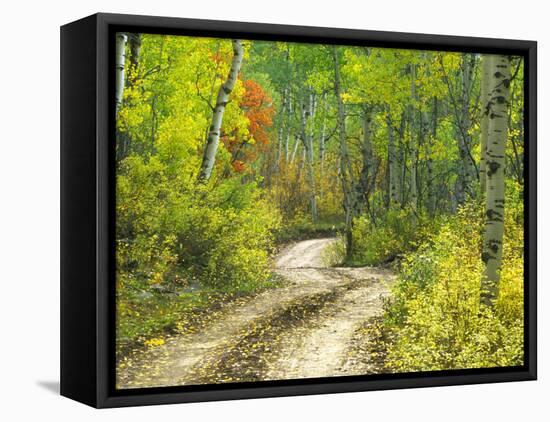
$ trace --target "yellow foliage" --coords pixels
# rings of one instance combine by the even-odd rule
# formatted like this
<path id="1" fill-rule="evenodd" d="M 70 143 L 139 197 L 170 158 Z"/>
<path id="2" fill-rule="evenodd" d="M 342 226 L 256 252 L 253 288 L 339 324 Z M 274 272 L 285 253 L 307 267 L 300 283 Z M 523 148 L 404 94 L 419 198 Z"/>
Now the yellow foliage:
<path id="1" fill-rule="evenodd" d="M 152 338 L 145 341 L 144 344 L 149 347 L 157 347 L 162 345 L 165 344 L 165 340 L 161 338 Z"/>
<path id="2" fill-rule="evenodd" d="M 523 246 L 522 222 L 515 220 L 520 205 L 512 203 L 506 214 L 507 231 L 504 242 L 503 268 L 501 274 L 500 293 L 493 309 L 480 308 L 480 282 L 483 271 L 483 264 L 480 258 L 482 219 L 478 208 L 468 204 L 442 228 L 431 244 L 426 244 L 407 258 L 398 283 L 394 290 L 394 299 L 386 315 L 386 325 L 390 330 L 393 341 L 388 349 L 387 368 L 394 372 L 424 371 L 521 365 L 523 361 Z"/>

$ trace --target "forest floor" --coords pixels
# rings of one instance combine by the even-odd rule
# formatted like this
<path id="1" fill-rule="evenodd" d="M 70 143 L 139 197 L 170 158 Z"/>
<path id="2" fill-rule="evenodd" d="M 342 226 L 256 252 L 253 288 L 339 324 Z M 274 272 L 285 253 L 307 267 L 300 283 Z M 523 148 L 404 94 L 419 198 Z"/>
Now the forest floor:
<path id="1" fill-rule="evenodd" d="M 253 296 L 232 302 L 214 314 L 206 326 L 194 333 L 182 333 L 169 336 L 162 345 L 146 349 L 125 358 L 117 367 L 117 388 L 154 387 L 214 383 L 306 378 L 377 373 L 383 372 L 380 360 L 376 358 L 379 346 L 366 328 L 383 312 L 383 299 L 389 295 L 389 288 L 395 277 L 389 269 L 373 267 L 351 268 L 326 266 L 323 262 L 323 251 L 336 240 L 331 238 L 300 241 L 284 248 L 276 258 L 274 271 L 288 282 L 284 287 L 268 290 Z"/>

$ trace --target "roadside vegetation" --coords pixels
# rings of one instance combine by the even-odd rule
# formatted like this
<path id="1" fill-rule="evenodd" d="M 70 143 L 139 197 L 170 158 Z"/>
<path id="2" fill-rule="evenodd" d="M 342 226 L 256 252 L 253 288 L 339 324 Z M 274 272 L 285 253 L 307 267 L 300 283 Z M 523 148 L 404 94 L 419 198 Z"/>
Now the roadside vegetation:
<path id="1" fill-rule="evenodd" d="M 339 236 L 340 241 L 324 254 L 331 265 L 391 267 L 399 275 L 380 324 L 386 370 L 393 372 L 519 365 L 523 362 L 523 63 L 520 57 L 464 53 L 220 39 L 129 33 L 116 34 L 116 257 L 117 349 L 120 356 L 137 349 L 162 345 L 167 334 L 198 330 L 228 304 L 286 284 L 272 270 L 275 253 L 292 241 Z"/>

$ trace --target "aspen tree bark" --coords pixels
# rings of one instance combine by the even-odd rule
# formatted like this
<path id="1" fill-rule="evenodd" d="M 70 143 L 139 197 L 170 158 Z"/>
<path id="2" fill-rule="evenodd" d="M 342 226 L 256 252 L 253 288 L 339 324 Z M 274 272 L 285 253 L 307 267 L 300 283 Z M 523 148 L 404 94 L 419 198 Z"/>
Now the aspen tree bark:
<path id="1" fill-rule="evenodd" d="M 430 156 L 431 156 L 430 131 L 430 123 L 427 111 L 423 110 L 419 112 L 420 116 L 420 126 L 418 132 L 417 150 L 423 149 L 425 156 L 424 160 L 426 164 L 427 173 L 425 182 L 422 177 L 426 175 L 421 171 L 419 175 L 418 185 L 426 188 L 421 191 L 428 194 L 421 195 L 417 200 L 420 205 L 428 208 L 430 184 L 431 161 Z"/>
<path id="2" fill-rule="evenodd" d="M 278 134 L 277 138 L 278 140 L 278 144 L 276 157 L 274 167 L 277 172 L 280 170 L 280 163 L 282 158 L 285 133 L 285 122 L 287 103 L 287 87 L 283 91 L 282 96 L 281 115 L 281 119 L 279 123 Z"/>
<path id="3" fill-rule="evenodd" d="M 482 195 L 486 195 L 486 153 L 489 123 L 488 114 L 489 91 L 490 77 L 491 55 L 482 55 L 481 89 L 480 100 L 481 107 L 480 138 L 480 163 L 479 167 L 480 187 Z"/>
<path id="4" fill-rule="evenodd" d="M 289 152 L 290 141 L 292 130 L 293 104 L 293 95 L 291 82 L 294 76 L 293 73 L 293 68 L 290 62 L 290 49 L 287 43 L 285 55 L 287 80 L 286 78 L 287 87 L 285 88 L 286 98 L 286 106 L 287 104 L 286 112 L 284 117 L 285 123 L 284 146 L 285 169 L 289 162 L 289 158 L 290 150 Z"/>
<path id="5" fill-rule="evenodd" d="M 319 139 L 319 166 L 320 180 L 323 180 L 324 174 L 324 169 L 325 147 L 326 127 L 327 113 L 327 109 L 326 92 L 324 92 L 322 96 L 322 114 L 323 112 L 321 132 Z M 322 182 L 319 187 L 319 197 L 321 198 L 323 197 Z"/>
<path id="6" fill-rule="evenodd" d="M 353 242 L 352 229 L 353 224 L 352 203 L 352 196 L 351 181 L 352 175 L 351 166 L 347 144 L 345 120 L 345 110 L 341 95 L 341 82 L 338 49 L 334 45 L 332 51 L 334 66 L 334 91 L 337 102 L 338 114 L 337 125 L 338 123 L 340 158 L 339 174 L 343 193 L 343 204 L 345 215 L 346 258 L 351 259 Z"/>
<path id="7" fill-rule="evenodd" d="M 460 191 L 458 197 L 458 202 L 461 203 L 468 197 L 473 197 L 474 193 L 473 180 L 477 178 L 476 170 L 471 153 L 472 143 L 470 131 L 472 124 L 470 116 L 470 104 L 474 65 L 474 55 L 469 53 L 462 56 L 461 77 L 461 84 L 460 107 L 458 119 L 458 132 L 457 136 L 458 140 L 460 156 L 462 164 Z"/>
<path id="8" fill-rule="evenodd" d="M 399 201 L 399 197 L 398 193 L 399 189 L 399 176 L 397 168 L 397 156 L 395 142 L 395 137 L 394 130 L 390 116 L 388 114 L 386 122 L 387 126 L 388 138 L 388 174 L 389 201 L 390 207 L 397 205 Z"/>
<path id="9" fill-rule="evenodd" d="M 410 203 L 413 210 L 416 211 L 418 198 L 417 181 L 417 148 L 415 136 L 416 129 L 415 112 L 414 102 L 416 101 L 416 67 L 413 63 L 411 66 L 411 99 L 413 103 L 410 106 L 409 124 L 410 124 L 409 130 L 410 134 L 410 143 L 409 143 L 411 155 L 410 180 Z"/>
<path id="10" fill-rule="evenodd" d="M 406 188 L 406 171 L 407 151 L 405 147 L 405 140 L 407 125 L 408 115 L 406 111 L 403 111 L 400 122 L 398 142 L 398 149 L 397 154 L 398 158 L 398 162 L 400 165 L 398 179 L 398 197 L 400 203 L 402 207 L 404 207 L 407 199 L 405 190 Z"/>
<path id="11" fill-rule="evenodd" d="M 125 52 L 127 39 L 127 35 L 124 33 L 116 33 L 115 60 L 115 67 L 116 71 L 115 80 L 115 95 L 116 113 L 119 110 L 122 103 L 125 83 Z"/>
<path id="12" fill-rule="evenodd" d="M 306 138 L 308 145 L 307 151 L 308 157 L 308 171 L 310 182 L 310 202 L 312 218 L 312 222 L 316 224 L 318 217 L 316 184 L 315 176 L 314 163 L 315 159 L 314 146 L 313 142 L 314 138 L 313 124 L 311 122 L 309 132 Z M 310 105 L 308 121 L 313 122 L 316 110 L 316 99 L 313 90 L 310 95 Z"/>
<path id="13" fill-rule="evenodd" d="M 374 112 L 370 107 L 366 107 L 363 113 L 363 142 L 361 146 L 362 162 L 362 166 L 358 182 L 355 189 L 354 212 L 354 216 L 361 215 L 363 206 L 369 207 L 368 206 L 369 195 L 374 171 L 372 149 L 372 145 L 373 131 L 372 124 L 374 116 Z"/>
<path id="14" fill-rule="evenodd" d="M 293 110 L 292 108 L 293 104 L 292 102 L 292 98 L 289 93 L 287 113 L 286 116 L 286 121 L 284 146 L 285 154 L 284 152 L 285 160 L 285 165 L 289 163 L 289 147 L 292 129 L 291 123 Z"/>
<path id="15" fill-rule="evenodd" d="M 428 212 L 430 216 L 434 216 L 436 209 L 435 191 L 434 186 L 435 182 L 433 172 L 432 145 L 437 138 L 438 107 L 438 101 L 436 97 L 434 97 L 433 102 L 432 114 L 431 129 L 431 139 L 428 139 L 428 143 L 426 148 L 427 160 L 427 171 L 428 175 L 427 186 L 427 206 Z"/>
<path id="16" fill-rule="evenodd" d="M 277 141 L 278 143 L 277 147 L 277 151 L 274 163 L 273 164 L 275 171 L 278 171 L 280 167 L 280 161 L 282 156 L 283 148 L 283 128 L 281 125 L 278 130 Z"/>
<path id="17" fill-rule="evenodd" d="M 319 160 L 322 168 L 325 154 L 326 126 L 327 116 L 327 108 L 326 93 L 323 93 L 321 100 L 322 102 L 322 120 L 321 131 L 319 139 Z"/>
<path id="18" fill-rule="evenodd" d="M 128 74 L 126 86 L 131 86 L 135 83 L 138 78 L 139 62 L 141 51 L 141 33 L 130 33 L 128 36 L 129 55 Z"/>
<path id="19" fill-rule="evenodd" d="M 489 126 L 486 153 L 486 173 L 487 183 L 485 229 L 484 231 L 482 259 L 485 265 L 485 269 L 481 285 L 481 303 L 491 307 L 498 295 L 498 288 L 502 258 L 502 247 L 504 228 L 505 194 L 505 151 L 508 133 L 508 112 L 510 88 L 510 56 L 499 55 L 492 58 L 490 69 L 490 86 L 488 114 Z"/>
<path id="20" fill-rule="evenodd" d="M 299 138 L 296 136 L 295 135 L 295 139 L 292 152 L 290 156 L 290 161 L 288 162 L 292 163 L 294 162 L 296 157 L 297 151 L 301 142 Z"/>
<path id="21" fill-rule="evenodd" d="M 314 158 L 313 143 L 313 135 L 308 128 L 308 123 L 313 117 L 314 111 L 314 99 L 311 93 L 307 105 L 305 101 L 302 105 L 301 120 L 301 138 L 303 143 L 305 159 L 308 169 L 308 174 L 310 193 L 309 191 L 310 199 L 310 209 L 313 223 L 317 222 L 316 182 L 315 184 L 315 177 L 313 163 Z"/>
<path id="22" fill-rule="evenodd" d="M 217 149 L 219 144 L 220 134 L 225 108 L 229 100 L 230 95 L 236 83 L 242 62 L 243 58 L 243 48 L 241 40 L 232 40 L 233 53 L 233 57 L 228 76 L 225 82 L 220 86 L 217 97 L 215 106 L 213 112 L 212 122 L 210 127 L 206 144 L 204 151 L 203 158 L 198 178 L 198 181 L 205 182 L 210 179 L 215 160 Z"/>

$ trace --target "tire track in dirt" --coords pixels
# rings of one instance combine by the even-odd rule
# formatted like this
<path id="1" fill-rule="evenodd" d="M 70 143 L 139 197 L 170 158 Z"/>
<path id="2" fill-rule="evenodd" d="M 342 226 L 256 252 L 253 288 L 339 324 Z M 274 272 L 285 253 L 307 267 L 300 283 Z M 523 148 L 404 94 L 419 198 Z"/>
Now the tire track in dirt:
<path id="1" fill-rule="evenodd" d="M 381 314 L 383 310 L 382 305 L 383 301 L 389 294 L 388 284 L 385 280 L 391 280 L 390 276 L 384 279 L 373 278 L 356 282 L 357 288 L 348 291 L 331 303 L 313 320 L 307 325 L 288 331 L 280 342 L 280 348 L 277 359 L 270 366 L 264 377 L 271 380 L 284 379 L 315 378 L 335 376 L 355 375 L 378 372 L 378 368 L 372 365 L 368 368 L 364 365 L 357 365 L 355 361 L 350 359 L 349 353 L 357 330 L 361 328 L 367 321 Z"/>
<path id="2" fill-rule="evenodd" d="M 347 343 L 353 334 L 352 329 L 369 315 L 381 309 L 380 300 L 375 300 L 370 312 L 359 311 L 362 300 L 372 299 L 373 289 L 368 290 L 367 285 L 382 286 L 385 279 L 392 278 L 388 270 L 365 268 L 327 268 L 322 261 L 322 251 L 337 240 L 329 238 L 301 241 L 282 250 L 275 262 L 275 271 L 290 282 L 288 286 L 263 292 L 247 300 L 229 305 L 221 315 L 201 332 L 192 334 L 180 334 L 167 338 L 164 345 L 150 349 L 128 359 L 124 366 L 117 370 L 117 388 L 155 387 L 218 382 L 233 382 L 260 376 L 271 379 L 302 377 L 298 372 L 300 365 L 304 365 L 306 373 L 316 373 L 313 368 L 322 366 L 322 354 L 335 361 L 330 363 L 330 368 L 337 368 Z M 250 366 L 240 374 L 229 362 L 243 352 L 251 358 Z M 331 335 L 330 328 L 324 333 L 317 328 L 321 321 L 333 317 L 332 328 L 343 330 L 340 336 Z M 329 344 L 334 345 L 341 341 L 339 351 L 333 350 L 328 356 L 325 346 L 326 338 L 330 338 Z M 281 345 L 276 349 L 262 350 L 268 338 L 272 339 L 272 345 Z M 353 306 L 345 305 L 350 299 L 355 301 Z M 283 364 L 286 356 L 289 360 L 289 365 Z M 350 318 L 354 323 L 343 323 Z M 215 375 L 210 369 L 218 369 Z M 260 326 L 262 335 L 257 335 Z M 300 327 L 307 332 L 298 332 Z M 313 325 L 308 325 L 308 321 L 313 321 Z M 283 374 L 288 370 L 289 376 Z"/>

